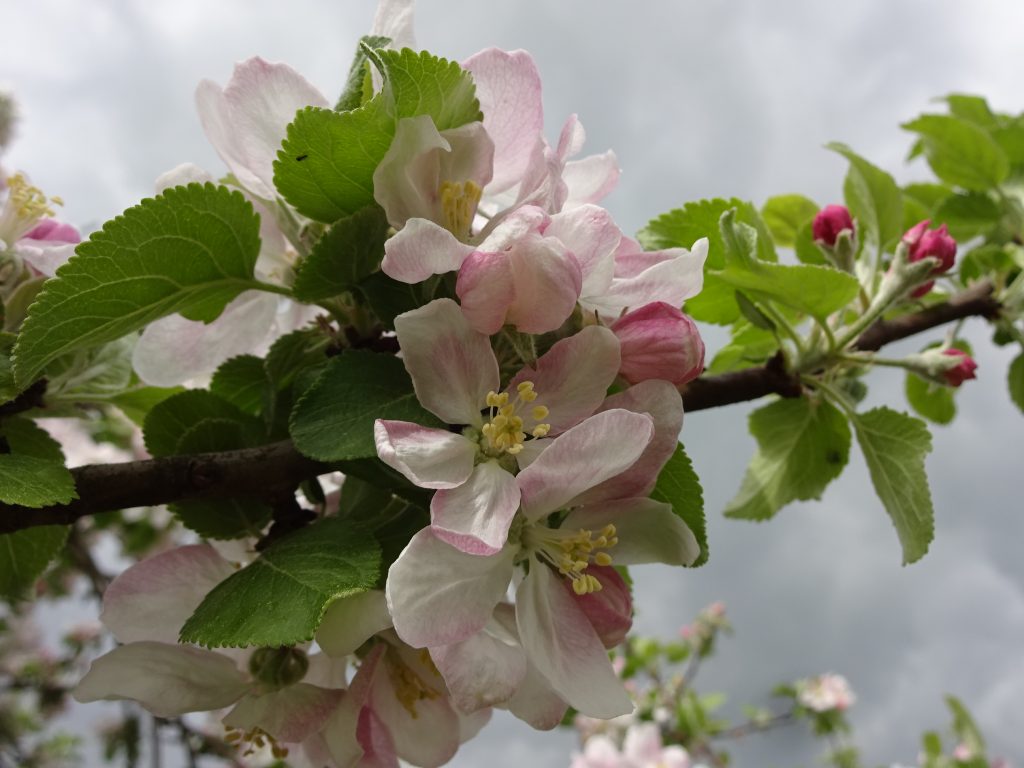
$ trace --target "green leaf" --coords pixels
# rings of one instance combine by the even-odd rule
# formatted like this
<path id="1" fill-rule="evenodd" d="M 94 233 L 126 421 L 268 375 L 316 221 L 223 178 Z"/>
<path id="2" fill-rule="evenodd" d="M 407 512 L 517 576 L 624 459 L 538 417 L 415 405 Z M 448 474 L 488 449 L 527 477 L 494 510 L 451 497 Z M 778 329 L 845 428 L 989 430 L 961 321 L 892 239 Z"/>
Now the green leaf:
<path id="1" fill-rule="evenodd" d="M 260 249 L 259 220 L 252 207 L 239 192 L 212 185 L 192 184 L 167 190 L 156 198 L 148 199 L 110 221 L 77 248 L 76 253 L 46 285 L 31 308 L 23 326 L 14 355 L 16 381 L 25 386 L 33 381 L 49 362 L 70 351 L 112 341 L 169 314 L 178 312 L 194 320 L 211 321 L 242 291 L 262 286 L 253 279 L 254 265 Z"/>
<path id="2" fill-rule="evenodd" d="M 186 432 L 207 419 L 240 424 L 247 437 L 246 443 L 258 444 L 262 426 L 258 420 L 223 398 L 207 390 L 189 390 L 170 397 L 158 404 L 149 412 L 144 425 L 144 440 L 147 450 L 155 457 L 175 455 L 181 452 L 179 445 Z"/>
<path id="3" fill-rule="evenodd" d="M 1012 361 L 1009 367 L 1008 376 L 1008 384 L 1010 396 L 1012 400 L 1023 413 L 1024 411 L 1024 351 Z"/>
<path id="4" fill-rule="evenodd" d="M 976 757 L 985 754 L 985 742 L 981 732 L 970 713 L 958 698 L 947 694 L 945 700 L 953 716 L 953 730 L 959 742 L 967 747 L 970 753 Z"/>
<path id="5" fill-rule="evenodd" d="M 296 446 L 302 454 L 324 461 L 357 459 L 377 456 L 372 428 L 376 419 L 388 419 L 408 421 L 431 427 L 444 427 L 442 423 L 420 405 L 413 390 L 412 382 L 401 361 L 393 356 L 355 350 L 349 350 L 332 359 L 315 383 L 299 400 L 291 416 L 290 431 Z"/>
<path id="6" fill-rule="evenodd" d="M 1004 182 L 1009 174 L 1009 161 L 1004 151 L 988 132 L 974 124 L 958 117 L 946 115 L 923 115 L 901 126 L 905 129 L 917 133 L 923 138 L 925 155 L 934 173 L 944 181 L 970 190 L 985 191 Z"/>
<path id="7" fill-rule="evenodd" d="M 475 92 L 475 85 L 471 75 L 456 62 L 436 57 L 425 51 L 417 52 L 406 48 L 401 50 L 375 50 L 386 83 L 385 87 L 392 97 L 395 115 L 398 119 L 429 114 L 439 132 L 484 119 Z"/>
<path id="8" fill-rule="evenodd" d="M 808 264 L 825 265 L 829 263 L 821 250 L 814 240 L 812 226 L 812 222 L 807 222 L 799 228 L 795 236 L 794 251 L 797 258 L 801 263 Z"/>
<path id="9" fill-rule="evenodd" d="M 358 283 L 378 269 L 384 253 L 384 243 L 387 238 L 388 224 L 383 211 L 378 205 L 374 204 L 338 221 L 318 240 L 309 254 L 302 260 L 297 269 L 293 290 L 296 297 L 303 301 L 313 301 L 329 298 L 353 289 Z"/>
<path id="10" fill-rule="evenodd" d="M 405 283 L 394 280 L 382 272 L 375 272 L 359 283 L 358 290 L 383 326 L 391 330 L 394 330 L 394 319 L 400 314 L 417 308 L 430 301 L 424 296 L 431 281 L 418 285 Z"/>
<path id="11" fill-rule="evenodd" d="M 853 421 L 858 442 L 864 454 L 874 487 L 894 524 L 902 546 L 904 564 L 915 562 L 926 553 L 934 534 L 933 509 L 924 463 L 925 456 L 931 451 L 931 436 L 924 422 L 882 406 L 859 415 Z"/>
<path id="12" fill-rule="evenodd" d="M 917 414 L 930 421 L 939 424 L 950 424 L 956 415 L 956 408 L 953 391 L 950 387 L 930 382 L 912 373 L 907 372 L 905 382 L 905 393 L 908 403 Z"/>
<path id="13" fill-rule="evenodd" d="M 917 200 L 927 211 L 925 218 L 929 218 L 934 210 L 953 192 L 952 188 L 944 184 L 919 182 L 909 184 L 903 187 L 903 194 L 905 203 L 908 199 Z"/>
<path id="14" fill-rule="evenodd" d="M 704 200 L 688 203 L 681 208 L 670 211 L 649 222 L 647 226 L 638 233 L 638 239 L 646 250 L 656 250 L 676 247 L 691 248 L 696 240 L 705 237 L 709 239 L 709 250 L 706 268 L 719 269 L 725 266 L 725 249 L 719 224 L 722 214 L 731 209 L 736 209 L 736 220 L 753 227 L 758 232 L 757 258 L 763 261 L 776 262 L 777 257 L 768 228 L 752 204 L 733 198 Z M 687 305 L 689 313 L 693 303 L 692 299 Z"/>
<path id="15" fill-rule="evenodd" d="M 881 249 L 902 235 L 902 198 L 900 190 L 892 176 L 860 156 L 843 143 L 829 143 L 827 148 L 844 156 L 851 163 L 844 183 L 844 195 L 847 206 L 859 229 L 858 236 L 862 243 L 871 240 Z"/>
<path id="16" fill-rule="evenodd" d="M 709 555 L 707 540 L 703 494 L 699 479 L 681 443 L 661 470 L 651 497 L 671 505 L 675 514 L 682 519 L 694 534 L 700 547 L 700 555 L 691 567 L 696 567 L 706 563 Z"/>
<path id="17" fill-rule="evenodd" d="M 983 128 L 992 128 L 997 124 L 998 120 L 985 99 L 979 96 L 964 94 L 949 94 L 944 99 L 948 105 L 950 113 L 955 116 L 968 121 Z"/>
<path id="18" fill-rule="evenodd" d="M 760 520 L 770 519 L 780 508 L 793 501 L 819 498 L 829 483 L 838 476 L 848 462 L 851 439 L 850 429 L 843 414 L 829 403 L 803 398 L 781 399 L 752 413 L 749 418 L 749 427 L 758 444 L 758 450 L 748 468 L 737 495 L 730 501 L 725 510 L 726 517 Z"/>
<path id="19" fill-rule="evenodd" d="M 127 418 L 139 426 L 143 426 L 146 417 L 151 409 L 167 398 L 185 391 L 182 387 L 165 388 L 141 386 L 115 395 L 110 398 L 109 402 L 121 410 Z"/>
<path id="20" fill-rule="evenodd" d="M 938 206 L 933 216 L 933 226 L 946 223 L 952 236 L 959 241 L 965 241 L 977 236 L 986 234 L 999 223 L 1002 214 L 999 205 L 986 194 L 974 192 L 951 194 Z"/>
<path id="21" fill-rule="evenodd" d="M 311 640 L 327 609 L 335 600 L 363 592 L 375 586 L 380 566 L 380 549 L 370 534 L 342 520 L 328 517 L 285 537 L 268 547 L 256 561 L 228 578 L 210 592 L 181 629 L 180 641 L 210 647 L 284 646 Z"/>
<path id="22" fill-rule="evenodd" d="M 300 329 L 278 338 L 271 347 L 266 357 L 264 365 L 267 376 L 276 390 L 281 391 L 291 386 L 299 372 L 319 367 L 326 364 L 328 359 L 326 351 L 330 343 L 329 337 L 318 329 Z"/>
<path id="23" fill-rule="evenodd" d="M 395 129 L 394 118 L 388 113 L 383 96 L 379 94 L 359 108 L 341 113 L 323 108 L 309 107 L 299 111 L 287 130 L 286 137 L 274 163 L 274 184 L 283 197 L 305 216 L 324 223 L 332 223 L 374 203 L 373 190 L 373 173 L 389 148 Z"/>
<path id="24" fill-rule="evenodd" d="M 0 435 L 9 452 L 0 454 L 0 502 L 34 508 L 38 508 L 58 504 L 67 504 L 77 497 L 73 476 L 64 464 L 64 458 L 59 444 L 44 430 L 29 419 L 21 418 L 8 418 L 0 428 Z"/>
<path id="25" fill-rule="evenodd" d="M 22 596 L 31 588 L 50 562 L 63 548 L 70 528 L 63 526 L 43 526 L 28 529 L 0 536 L 0 595 L 9 600 L 14 600 Z"/>
<path id="26" fill-rule="evenodd" d="M 265 407 L 267 397 L 269 393 L 270 381 L 264 367 L 264 361 L 254 355 L 240 355 L 223 362 L 213 375 L 210 384 L 210 392 L 235 406 L 242 411 L 250 415 L 259 415 Z"/>
<path id="27" fill-rule="evenodd" d="M 812 222 L 820 207 L 816 203 L 803 195 L 793 194 L 771 197 L 767 200 L 761 210 L 762 217 L 777 245 L 784 247 L 794 247 L 798 231 L 805 225 Z"/>
<path id="28" fill-rule="evenodd" d="M 774 331 L 776 327 L 775 323 L 756 306 L 746 295 L 739 291 L 735 291 L 735 298 L 742 314 L 751 325 L 766 331 Z"/>
<path id="29" fill-rule="evenodd" d="M 335 106 L 335 110 L 339 112 L 350 111 L 361 106 L 363 102 L 364 83 L 369 74 L 368 70 L 369 60 L 364 46 L 371 49 L 382 48 L 390 43 L 391 39 L 384 36 L 368 35 L 360 38 L 349 71 L 344 89 Z"/>
<path id="30" fill-rule="evenodd" d="M 1024 164 L 1024 118 L 1019 117 L 1012 121 L 991 130 L 991 134 L 1012 165 L 1018 167 Z"/>
<path id="31" fill-rule="evenodd" d="M 752 258 L 757 237 L 754 227 L 734 222 L 731 210 L 722 215 L 721 227 L 726 253 L 726 268 L 714 274 L 732 287 L 744 291 L 753 298 L 777 303 L 803 313 L 822 319 L 845 306 L 856 297 L 859 291 L 859 283 L 853 275 L 828 267 L 807 264 L 785 265 L 759 261 Z"/>

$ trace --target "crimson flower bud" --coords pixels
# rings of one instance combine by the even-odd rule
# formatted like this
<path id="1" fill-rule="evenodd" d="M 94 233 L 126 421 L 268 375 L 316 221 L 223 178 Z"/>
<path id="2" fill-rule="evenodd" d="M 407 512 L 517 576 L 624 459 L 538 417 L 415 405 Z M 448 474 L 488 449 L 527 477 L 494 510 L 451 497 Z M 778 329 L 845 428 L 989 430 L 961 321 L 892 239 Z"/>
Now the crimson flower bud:
<path id="1" fill-rule="evenodd" d="M 853 231 L 854 227 L 853 221 L 847 208 L 840 205 L 828 205 L 817 213 L 812 224 L 812 232 L 815 241 L 819 241 L 830 248 L 834 247 L 840 232 L 847 229 Z"/>
<path id="2" fill-rule="evenodd" d="M 948 369 L 943 372 L 944 377 L 950 386 L 959 387 L 964 381 L 977 378 L 975 372 L 978 366 L 971 356 L 961 350 L 954 348 L 949 348 L 942 351 L 943 355 L 961 358 L 959 363 L 955 366 Z"/>
<path id="3" fill-rule="evenodd" d="M 591 573 L 600 581 L 602 588 L 598 591 L 580 595 L 570 590 L 572 596 L 581 608 L 605 647 L 612 648 L 623 642 L 632 625 L 632 599 L 628 586 L 613 566 L 600 566 L 592 563 L 586 570 Z"/>
<path id="4" fill-rule="evenodd" d="M 949 234 L 945 223 L 936 229 L 928 230 L 930 220 L 924 220 L 913 227 L 904 234 L 902 240 L 908 247 L 908 260 L 912 263 L 928 257 L 936 258 L 941 263 L 932 271 L 934 275 L 945 273 L 953 266 L 957 250 L 957 243 Z"/>
<path id="5" fill-rule="evenodd" d="M 621 350 L 620 374 L 632 385 L 650 379 L 662 379 L 679 386 L 699 376 L 704 367 L 705 348 L 695 323 L 678 308 L 663 302 L 653 302 L 628 313 L 616 321 L 610 328 L 620 340 Z"/>

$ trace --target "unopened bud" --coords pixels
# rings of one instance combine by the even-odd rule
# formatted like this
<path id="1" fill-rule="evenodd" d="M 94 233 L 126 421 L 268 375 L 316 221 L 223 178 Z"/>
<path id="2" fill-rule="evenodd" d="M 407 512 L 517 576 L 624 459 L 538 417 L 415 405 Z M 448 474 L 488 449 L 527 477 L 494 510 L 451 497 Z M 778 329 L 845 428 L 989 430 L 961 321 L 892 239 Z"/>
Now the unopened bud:
<path id="1" fill-rule="evenodd" d="M 908 262 L 914 263 L 926 258 L 937 259 L 939 263 L 930 274 L 935 275 L 943 274 L 951 269 L 954 264 L 957 250 L 957 243 L 948 232 L 947 225 L 943 224 L 939 228 L 929 230 L 930 220 L 923 220 L 906 232 L 901 239 L 908 249 Z M 929 280 L 917 287 L 911 294 L 915 298 L 919 298 L 927 293 L 935 283 Z"/>
<path id="2" fill-rule="evenodd" d="M 580 595 L 570 592 L 587 617 L 598 636 L 606 648 L 613 648 L 623 642 L 632 625 L 632 600 L 629 588 L 614 567 L 591 565 L 587 568 L 587 574 L 592 574 L 601 582 L 602 590 Z"/>
<path id="3" fill-rule="evenodd" d="M 907 368 L 922 377 L 935 383 L 958 387 L 966 380 L 976 378 L 975 373 L 977 364 L 970 355 L 960 349 L 932 347 L 920 353 L 907 356 L 904 361 Z"/>
<path id="4" fill-rule="evenodd" d="M 255 679 L 272 690 L 283 688 L 301 681 L 307 672 L 309 664 L 306 654 L 297 648 L 287 646 L 275 648 L 259 648 L 251 656 L 249 662 L 249 670 Z"/>
<path id="5" fill-rule="evenodd" d="M 854 226 L 850 213 L 846 207 L 839 205 L 828 205 L 817 213 L 812 224 L 812 231 L 814 240 L 819 242 L 830 248 L 834 247 L 841 231 L 848 230 L 853 232 Z"/>
<path id="6" fill-rule="evenodd" d="M 650 379 L 662 379 L 679 386 L 699 376 L 704 368 L 705 347 L 695 323 L 678 308 L 663 302 L 654 302 L 628 313 L 616 321 L 610 328 L 620 340 L 621 356 L 620 374 L 632 385 Z"/>
<path id="7" fill-rule="evenodd" d="M 946 381 L 950 386 L 958 387 L 965 381 L 971 379 L 976 379 L 975 372 L 978 366 L 971 356 L 961 350 L 953 348 L 949 348 L 942 351 L 943 355 L 953 358 L 957 361 L 955 366 L 946 369 L 943 374 Z"/>

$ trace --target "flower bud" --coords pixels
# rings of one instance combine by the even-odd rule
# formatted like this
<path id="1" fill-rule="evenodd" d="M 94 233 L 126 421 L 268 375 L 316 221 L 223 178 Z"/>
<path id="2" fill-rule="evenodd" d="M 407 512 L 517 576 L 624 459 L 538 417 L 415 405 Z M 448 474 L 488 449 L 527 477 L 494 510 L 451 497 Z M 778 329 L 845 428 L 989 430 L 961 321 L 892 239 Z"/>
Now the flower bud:
<path id="1" fill-rule="evenodd" d="M 679 309 L 663 302 L 655 302 L 628 313 L 616 321 L 611 327 L 621 344 L 620 374 L 631 384 L 651 379 L 663 379 L 679 386 L 699 376 L 704 367 L 705 347 L 695 323 Z"/>
<path id="2" fill-rule="evenodd" d="M 958 361 L 956 365 L 947 369 L 942 373 L 949 386 L 958 387 L 965 381 L 969 379 L 976 379 L 975 372 L 978 366 L 971 356 L 961 350 L 954 348 L 943 349 L 941 353 L 945 356 L 956 358 Z"/>
<path id="3" fill-rule="evenodd" d="M 623 642 L 632 625 L 632 600 L 629 588 L 617 571 L 611 566 L 590 565 L 586 571 L 597 577 L 603 587 L 598 591 L 580 595 L 570 592 L 587 617 L 605 647 L 612 648 Z"/>
<path id="4" fill-rule="evenodd" d="M 853 221 L 847 208 L 840 205 L 829 205 L 819 211 L 813 220 L 812 227 L 813 238 L 830 248 L 834 247 L 841 231 L 846 230 L 854 231 Z"/>
<path id="5" fill-rule="evenodd" d="M 249 671 L 255 679 L 272 691 L 289 686 L 302 680 L 308 669 L 309 663 L 306 654 L 301 650 L 288 646 L 274 648 L 259 648 L 251 656 L 249 662 Z"/>
<path id="6" fill-rule="evenodd" d="M 946 224 L 932 230 L 927 229 L 931 220 L 923 220 L 909 230 L 903 235 L 902 240 L 908 247 L 908 260 L 912 263 L 928 257 L 939 259 L 939 264 L 931 274 L 936 275 L 944 273 L 950 270 L 954 263 L 957 250 L 957 243 L 949 234 Z"/>

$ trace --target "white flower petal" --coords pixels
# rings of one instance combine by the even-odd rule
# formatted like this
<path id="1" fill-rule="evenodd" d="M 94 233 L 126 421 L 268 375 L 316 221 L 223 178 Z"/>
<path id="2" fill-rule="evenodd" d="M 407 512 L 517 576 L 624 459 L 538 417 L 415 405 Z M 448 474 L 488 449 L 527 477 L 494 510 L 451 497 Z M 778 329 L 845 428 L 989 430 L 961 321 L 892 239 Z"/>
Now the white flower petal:
<path id="1" fill-rule="evenodd" d="M 436 536 L 463 552 L 476 555 L 494 555 L 506 544 L 510 524 L 519 507 L 520 493 L 514 477 L 495 461 L 484 461 L 474 467 L 470 476 L 464 484 L 450 490 L 439 490 L 431 500 L 431 528 Z"/>
<path id="2" fill-rule="evenodd" d="M 352 653 L 373 635 L 392 626 L 391 618 L 388 612 L 385 594 L 382 590 L 371 590 L 362 593 L 339 599 L 330 605 L 316 633 L 317 642 L 325 653 L 335 657 L 342 657 Z"/>
<path id="3" fill-rule="evenodd" d="M 340 690 L 329 690 L 304 683 L 300 683 L 262 695 L 251 694 L 244 696 L 238 703 L 222 720 L 224 725 L 246 731 L 258 727 L 278 741 L 288 743 L 298 743 L 319 730 L 338 705 L 344 692 Z"/>
<path id="4" fill-rule="evenodd" d="M 378 456 L 386 464 L 397 470 L 419 487 L 435 489 L 454 488 L 464 484 L 473 471 L 476 454 L 476 445 L 461 435 L 444 430 L 422 427 L 413 423 L 378 419 L 373 426 Z"/>
<path id="5" fill-rule="evenodd" d="M 628 565 L 658 562 L 673 565 L 689 565 L 699 556 L 700 548 L 693 533 L 668 504 L 647 498 L 634 498 L 587 505 L 571 511 L 562 523 L 562 527 L 573 529 L 599 530 L 609 523 L 614 524 L 619 542 L 609 553 L 616 564 Z"/>
<path id="6" fill-rule="evenodd" d="M 463 713 L 473 713 L 483 708 L 507 702 L 519 687 L 526 673 L 526 660 L 522 650 L 518 645 L 505 642 L 484 629 L 461 642 L 430 649 L 431 657 L 444 678 L 456 708 Z"/>

